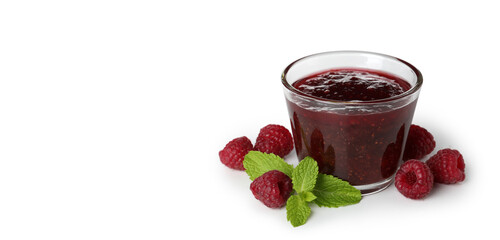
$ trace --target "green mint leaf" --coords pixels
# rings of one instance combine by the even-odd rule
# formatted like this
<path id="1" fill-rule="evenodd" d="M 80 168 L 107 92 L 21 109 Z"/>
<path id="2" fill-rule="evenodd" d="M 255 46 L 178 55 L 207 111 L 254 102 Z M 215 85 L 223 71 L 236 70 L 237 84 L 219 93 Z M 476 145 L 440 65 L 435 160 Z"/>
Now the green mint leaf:
<path id="1" fill-rule="evenodd" d="M 316 199 L 317 198 L 312 192 L 306 191 L 308 192 L 303 192 L 299 194 L 303 200 L 304 199 L 306 202 L 310 202 Z"/>
<path id="2" fill-rule="evenodd" d="M 331 175 L 323 174 L 319 174 L 316 183 L 314 190 L 311 192 L 317 197 L 314 201 L 318 206 L 323 207 L 337 207 L 349 205 L 358 203 L 361 199 L 361 195 L 360 191 L 352 186 L 347 182 L 337 178 Z"/>
<path id="3" fill-rule="evenodd" d="M 295 227 L 305 224 L 305 223 L 310 215 L 311 211 L 310 207 L 309 207 L 307 202 L 299 195 L 291 195 L 287 201 L 286 206 L 287 216 L 287 220 Z"/>
<path id="4" fill-rule="evenodd" d="M 315 188 L 316 181 L 318 174 L 318 167 L 317 163 L 314 159 L 310 157 L 306 157 L 301 161 L 299 163 L 293 170 L 292 177 L 293 189 L 298 193 L 306 192 L 311 191 Z"/>
<path id="5" fill-rule="evenodd" d="M 282 172 L 292 178 L 293 166 L 287 163 L 280 157 L 271 153 L 271 154 L 264 153 L 257 151 L 250 151 L 244 158 L 243 164 L 246 172 L 249 176 L 252 181 L 263 174 L 269 171 L 274 170 L 278 170 Z"/>

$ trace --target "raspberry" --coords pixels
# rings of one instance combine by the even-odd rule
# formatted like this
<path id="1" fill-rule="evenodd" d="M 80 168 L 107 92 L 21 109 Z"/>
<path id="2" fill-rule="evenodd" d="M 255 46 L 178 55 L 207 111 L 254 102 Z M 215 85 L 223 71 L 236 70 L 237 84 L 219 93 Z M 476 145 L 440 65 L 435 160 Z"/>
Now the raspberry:
<path id="1" fill-rule="evenodd" d="M 289 131 L 284 127 L 280 125 L 270 124 L 261 129 L 255 143 L 255 150 L 260 151 L 266 153 L 272 153 L 279 156 L 283 158 L 285 156 L 293 149 L 293 140 L 291 135 Z"/>
<path id="2" fill-rule="evenodd" d="M 270 208 L 279 208 L 283 207 L 291 194 L 292 190 L 292 180 L 287 175 L 280 171 L 276 170 L 272 170 L 265 173 L 256 179 L 251 183 L 250 188 L 254 196 L 265 205 Z"/>
<path id="3" fill-rule="evenodd" d="M 433 187 L 433 176 L 429 168 L 426 164 L 415 159 L 406 161 L 402 164 L 400 168 L 397 172 L 395 178 L 395 185 L 399 192 L 408 198 L 415 199 L 420 199 L 426 196 L 430 192 Z"/>
<path id="4" fill-rule="evenodd" d="M 405 151 L 403 156 L 403 160 L 406 161 L 410 159 L 422 159 L 426 155 L 430 153 L 434 150 L 436 143 L 435 143 L 433 135 L 423 128 L 417 125 L 412 124 L 409 131 L 405 147 Z"/>
<path id="5" fill-rule="evenodd" d="M 225 146 L 223 150 L 219 151 L 219 156 L 222 163 L 228 167 L 233 169 L 240 170 L 245 170 L 243 163 L 244 157 L 249 151 L 254 150 L 251 141 L 246 137 L 240 137 L 232 140 Z"/>
<path id="6" fill-rule="evenodd" d="M 465 172 L 464 174 L 465 165 L 463 157 L 458 150 L 450 149 L 443 149 L 439 151 L 426 162 L 429 167 L 434 175 L 435 181 L 439 183 L 452 184 L 463 181 L 465 178 Z"/>

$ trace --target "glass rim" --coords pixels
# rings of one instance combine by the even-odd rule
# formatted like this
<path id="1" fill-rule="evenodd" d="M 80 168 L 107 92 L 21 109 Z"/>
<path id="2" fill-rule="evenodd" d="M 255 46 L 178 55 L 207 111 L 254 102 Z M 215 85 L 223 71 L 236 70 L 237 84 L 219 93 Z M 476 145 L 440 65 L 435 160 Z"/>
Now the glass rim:
<path id="1" fill-rule="evenodd" d="M 335 104 L 356 105 L 362 104 L 381 103 L 389 102 L 407 97 L 417 92 L 421 87 L 423 83 L 423 77 L 420 71 L 416 67 L 409 63 L 399 58 L 392 56 L 384 54 L 372 52 L 364 51 L 346 50 L 341 51 L 330 51 L 324 52 L 308 55 L 304 57 L 298 59 L 289 64 L 284 70 L 281 76 L 281 81 L 285 88 L 292 92 L 304 97 L 318 101 Z M 348 101 L 327 99 L 306 94 L 300 91 L 294 87 L 288 82 L 286 78 L 289 70 L 297 63 L 305 59 L 312 57 L 321 55 L 336 54 L 340 54 L 340 53 L 363 54 L 378 56 L 391 59 L 398 61 L 402 63 L 408 67 L 416 74 L 417 80 L 415 85 L 414 85 L 408 90 L 398 95 L 392 97 L 374 100 L 369 100 L 365 101 L 361 100 L 352 100 Z"/>

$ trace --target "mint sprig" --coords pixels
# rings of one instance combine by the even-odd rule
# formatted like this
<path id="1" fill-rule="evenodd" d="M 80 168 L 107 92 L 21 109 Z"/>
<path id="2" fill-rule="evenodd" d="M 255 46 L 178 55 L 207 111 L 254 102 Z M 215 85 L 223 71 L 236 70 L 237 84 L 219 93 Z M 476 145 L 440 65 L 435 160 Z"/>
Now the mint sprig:
<path id="1" fill-rule="evenodd" d="M 295 191 L 289 198 L 286 203 L 287 219 L 294 227 L 304 225 L 311 213 L 310 202 L 314 203 L 321 207 L 336 207 L 345 206 L 358 203 L 361 199 L 361 195 L 360 191 L 352 186 L 347 182 L 330 175 L 319 173 L 317 163 L 313 158 L 309 157 L 304 158 L 295 168 L 291 165 L 287 163 L 280 157 L 273 154 L 269 154 L 256 151 L 250 151 L 245 157 L 243 164 L 251 180 L 253 180 L 265 173 L 272 170 L 277 170 L 282 172 L 289 176 L 292 180 L 293 188 Z"/>
<path id="2" fill-rule="evenodd" d="M 305 224 L 311 212 L 308 202 L 310 202 L 316 199 L 316 197 L 311 191 L 315 188 L 316 181 L 318 174 L 318 166 L 316 161 L 312 158 L 306 157 L 293 169 L 292 178 L 293 189 L 298 193 L 290 196 L 286 204 L 287 216 L 287 220 L 295 227 Z"/>
<path id="3" fill-rule="evenodd" d="M 306 201 L 302 197 L 301 195 L 291 195 L 288 199 L 286 204 L 287 216 L 287 220 L 295 227 L 305 224 L 305 223 L 310 215 L 311 211 L 311 209 Z"/>
<path id="4" fill-rule="evenodd" d="M 246 172 L 249 176 L 252 181 L 263 174 L 269 171 L 274 170 L 279 170 L 287 175 L 292 179 L 292 173 L 294 169 L 293 166 L 287 163 L 280 157 L 271 153 L 270 154 L 257 151 L 250 151 L 245 155 L 243 163 Z"/>
<path id="5" fill-rule="evenodd" d="M 298 166 L 293 169 L 292 178 L 293 188 L 297 193 L 308 192 L 313 190 L 315 186 L 318 173 L 318 167 L 317 163 L 314 159 L 310 157 L 306 157 L 301 161 L 299 162 Z"/>
<path id="6" fill-rule="evenodd" d="M 331 175 L 323 174 L 319 174 L 316 183 L 314 190 L 312 191 L 316 198 L 314 201 L 318 206 L 323 207 L 332 207 L 336 208 L 341 206 L 345 206 L 358 203 L 361 199 L 361 195 L 359 190 L 353 187 L 347 182 L 337 178 Z"/>

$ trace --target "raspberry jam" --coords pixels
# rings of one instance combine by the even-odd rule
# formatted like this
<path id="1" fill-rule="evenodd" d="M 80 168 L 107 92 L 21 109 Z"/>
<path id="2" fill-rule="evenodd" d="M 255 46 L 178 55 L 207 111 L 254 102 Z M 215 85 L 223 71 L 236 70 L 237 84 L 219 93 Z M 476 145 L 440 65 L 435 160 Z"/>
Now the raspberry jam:
<path id="1" fill-rule="evenodd" d="M 404 144 L 412 119 L 416 101 L 401 106 L 381 105 L 380 110 L 363 110 L 361 103 L 372 104 L 378 100 L 393 98 L 409 90 L 412 86 L 403 79 L 387 73 L 360 69 L 334 69 L 312 75 L 295 81 L 292 86 L 300 92 L 320 101 L 332 101 L 349 105 L 360 103 L 353 113 L 343 108 L 338 111 L 325 110 L 322 106 L 305 107 L 299 102 L 286 99 L 291 119 L 292 132 L 294 136 L 295 147 L 299 160 L 311 155 L 318 163 L 320 172 L 333 175 L 349 182 L 354 186 L 371 184 L 385 180 L 393 176 L 397 169 L 402 156 Z"/>
<path id="2" fill-rule="evenodd" d="M 398 77 L 389 75 L 385 73 L 362 70 L 348 69 L 341 69 L 337 70 L 332 70 L 321 73 L 299 80 L 291 85 L 306 94 L 326 99 L 344 101 L 356 101 L 354 100 L 365 101 L 383 99 L 399 95 L 410 88 L 410 84 Z"/>

